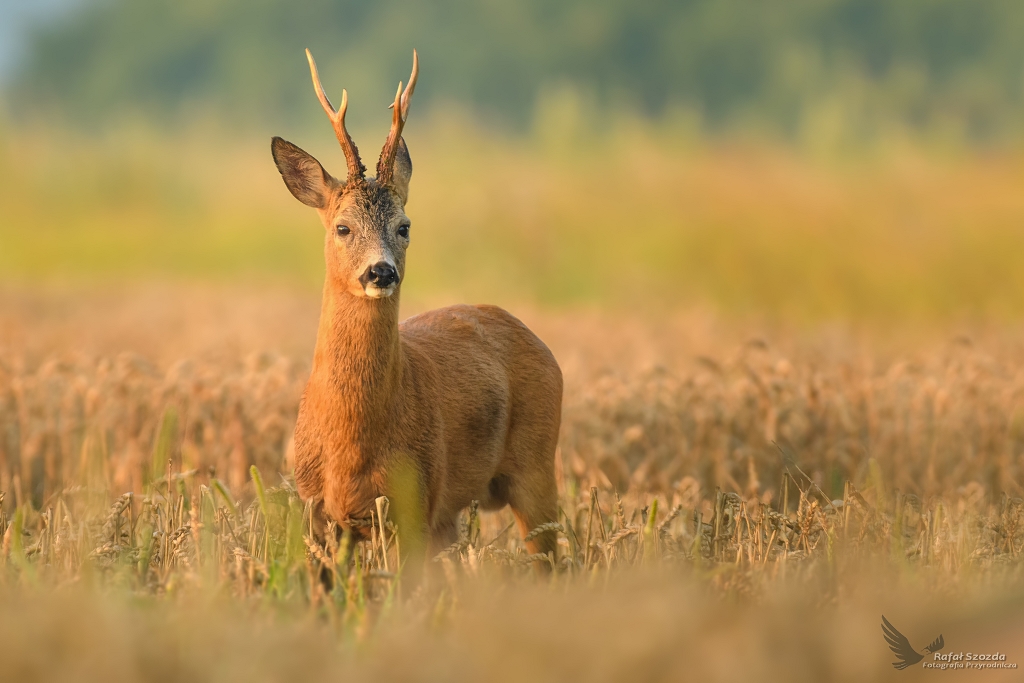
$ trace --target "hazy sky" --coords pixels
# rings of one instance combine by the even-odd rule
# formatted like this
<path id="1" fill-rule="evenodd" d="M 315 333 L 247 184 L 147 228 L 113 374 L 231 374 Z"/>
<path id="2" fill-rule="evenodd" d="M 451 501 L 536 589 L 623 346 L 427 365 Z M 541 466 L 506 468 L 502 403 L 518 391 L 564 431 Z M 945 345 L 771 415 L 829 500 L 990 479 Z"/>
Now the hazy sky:
<path id="1" fill-rule="evenodd" d="M 88 0 L 0 0 L 0 84 L 8 78 L 24 51 L 28 32 L 32 26 L 40 22 L 55 19 L 75 6 Z"/>

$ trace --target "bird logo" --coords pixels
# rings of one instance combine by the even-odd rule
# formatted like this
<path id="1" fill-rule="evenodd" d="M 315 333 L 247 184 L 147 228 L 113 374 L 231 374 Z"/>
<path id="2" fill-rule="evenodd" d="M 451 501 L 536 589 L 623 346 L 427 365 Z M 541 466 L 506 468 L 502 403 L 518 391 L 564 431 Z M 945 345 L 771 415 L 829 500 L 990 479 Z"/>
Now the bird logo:
<path id="1" fill-rule="evenodd" d="M 924 658 L 925 654 L 919 654 L 912 646 L 907 638 L 901 633 L 882 615 L 882 628 L 884 637 L 891 650 L 896 656 L 898 661 L 892 663 L 894 668 L 901 670 L 918 663 Z M 925 648 L 925 652 L 934 653 L 944 648 L 944 637 L 940 634 L 932 643 Z"/>

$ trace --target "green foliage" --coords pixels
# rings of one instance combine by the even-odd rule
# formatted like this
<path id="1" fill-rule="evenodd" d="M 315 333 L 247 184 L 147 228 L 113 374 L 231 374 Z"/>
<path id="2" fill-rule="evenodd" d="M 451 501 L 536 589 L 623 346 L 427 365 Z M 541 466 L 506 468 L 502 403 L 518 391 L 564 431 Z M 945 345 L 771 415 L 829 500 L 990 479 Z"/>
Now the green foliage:
<path id="1" fill-rule="evenodd" d="M 149 481 L 159 480 L 168 470 L 169 462 L 172 457 L 178 433 L 178 415 L 175 406 L 167 406 L 160 422 L 159 431 L 154 446 Z"/>
<path id="2" fill-rule="evenodd" d="M 417 46 L 425 62 L 417 100 L 465 103 L 507 124 L 523 126 L 567 89 L 580 95 L 589 111 L 628 110 L 658 117 L 684 107 L 710 126 L 752 125 L 792 136 L 806 129 L 837 128 L 862 137 L 892 124 L 945 130 L 971 139 L 987 138 L 1019 129 L 1024 95 L 1024 5 L 1017 0 L 791 0 L 767 3 L 744 0 L 607 0 L 519 1 L 307 0 L 298 3 L 281 0 L 109 0 L 88 2 L 74 17 L 37 33 L 11 100 L 37 113 L 42 105 L 80 122 L 101 123 L 132 110 L 169 121 L 201 111 L 254 126 L 317 118 L 302 50 L 309 46 L 317 56 L 330 93 L 349 88 L 355 122 L 380 116 L 397 80 L 408 73 L 410 49 Z"/>

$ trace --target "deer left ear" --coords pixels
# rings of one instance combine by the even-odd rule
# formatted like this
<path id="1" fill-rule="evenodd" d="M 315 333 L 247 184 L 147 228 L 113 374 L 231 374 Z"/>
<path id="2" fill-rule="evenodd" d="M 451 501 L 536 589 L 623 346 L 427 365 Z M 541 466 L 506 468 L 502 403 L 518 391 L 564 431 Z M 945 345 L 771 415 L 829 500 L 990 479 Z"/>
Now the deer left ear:
<path id="1" fill-rule="evenodd" d="M 408 199 L 408 193 L 412 172 L 412 164 L 408 149 L 404 139 L 400 139 L 395 157 L 392 176 L 390 181 L 390 185 L 397 193 L 400 197 L 404 206 Z"/>

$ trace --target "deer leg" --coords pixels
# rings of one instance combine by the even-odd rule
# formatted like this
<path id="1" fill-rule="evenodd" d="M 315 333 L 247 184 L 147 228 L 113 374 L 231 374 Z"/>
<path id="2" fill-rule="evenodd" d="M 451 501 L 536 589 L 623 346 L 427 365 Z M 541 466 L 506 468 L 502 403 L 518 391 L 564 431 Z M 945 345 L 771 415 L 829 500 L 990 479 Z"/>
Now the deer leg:
<path id="1" fill-rule="evenodd" d="M 328 523 L 322 500 L 315 500 L 311 509 L 310 524 L 313 538 L 325 551 L 329 546 L 328 535 Z M 322 563 L 319 568 L 318 577 L 326 593 L 331 593 L 334 584 L 332 568 Z M 338 542 L 339 536 L 335 527 L 334 543 Z"/>
<path id="2" fill-rule="evenodd" d="M 430 541 L 428 549 L 428 560 L 431 560 L 458 540 L 458 528 L 457 519 L 450 519 L 437 521 L 430 533 Z"/>
<path id="3" fill-rule="evenodd" d="M 514 482 L 510 490 L 509 503 L 521 535 L 524 539 L 539 526 L 557 521 L 558 510 L 557 503 L 557 494 L 553 473 L 550 477 L 544 476 L 536 477 L 531 480 Z M 524 543 L 531 554 L 551 554 L 552 559 L 557 561 L 557 531 L 544 531 Z M 536 567 L 550 569 L 549 562 L 537 563 Z"/>
<path id="4" fill-rule="evenodd" d="M 507 499 L 530 554 L 551 554 L 552 560 L 557 561 L 557 531 L 544 531 L 526 541 L 528 536 L 541 525 L 558 522 L 558 496 L 555 475 L 555 457 L 559 426 L 559 395 L 551 394 L 545 401 L 543 395 L 518 407 L 519 417 L 509 434 L 506 446 L 504 470 L 508 475 Z M 549 562 L 536 562 L 537 569 L 550 569 Z"/>

